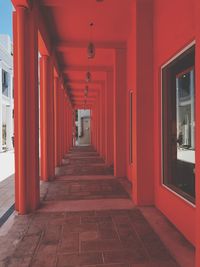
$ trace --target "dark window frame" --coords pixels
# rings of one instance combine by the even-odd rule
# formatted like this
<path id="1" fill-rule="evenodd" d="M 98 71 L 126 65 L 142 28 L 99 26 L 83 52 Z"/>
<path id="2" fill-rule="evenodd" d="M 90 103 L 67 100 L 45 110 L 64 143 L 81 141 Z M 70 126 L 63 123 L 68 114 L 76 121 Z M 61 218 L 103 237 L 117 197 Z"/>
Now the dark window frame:
<path id="1" fill-rule="evenodd" d="M 169 95 L 172 96 L 172 94 L 169 89 L 171 87 L 174 86 L 174 77 L 177 77 L 193 69 L 195 73 L 195 44 L 193 43 L 185 49 L 167 63 L 161 67 L 161 175 L 162 179 L 161 182 L 163 186 L 168 188 L 171 191 L 186 201 L 188 201 L 192 204 L 195 204 L 195 195 L 194 197 L 185 192 L 175 185 L 169 181 L 169 177 L 166 177 L 165 168 L 167 169 L 171 159 L 169 159 L 170 153 L 164 149 L 169 146 L 169 143 L 167 147 L 167 140 L 171 137 L 168 131 L 168 127 L 166 125 L 173 121 L 169 117 L 169 113 L 168 109 L 173 107 L 173 96 L 169 101 Z M 191 54 L 191 62 L 186 62 L 185 58 L 189 58 Z M 165 107 L 170 103 L 167 102 L 171 102 L 169 107 Z M 182 61 L 183 65 L 180 65 Z M 178 73 L 175 75 L 176 71 Z M 168 161 L 165 160 L 168 158 Z M 166 90 L 168 89 L 166 94 Z M 165 152 L 167 155 L 166 157 Z M 176 96 L 175 99 L 176 102 Z M 195 87 L 194 90 L 195 92 Z"/>

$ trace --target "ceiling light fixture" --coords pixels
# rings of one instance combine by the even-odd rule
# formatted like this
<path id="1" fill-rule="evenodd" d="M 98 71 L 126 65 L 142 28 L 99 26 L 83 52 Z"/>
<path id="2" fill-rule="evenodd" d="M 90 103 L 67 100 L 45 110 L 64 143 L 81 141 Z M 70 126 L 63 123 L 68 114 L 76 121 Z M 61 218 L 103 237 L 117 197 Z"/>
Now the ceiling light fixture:
<path id="1" fill-rule="evenodd" d="M 86 73 L 86 81 L 87 83 L 91 82 L 91 77 L 92 79 L 91 74 L 91 73 L 92 72 L 88 71 Z"/>
<path id="2" fill-rule="evenodd" d="M 90 34 L 90 41 L 87 48 L 87 53 L 88 59 L 93 59 L 95 56 L 95 46 L 93 42 L 92 41 L 92 31 L 94 24 L 92 21 L 90 24 L 91 33 Z"/>
<path id="3" fill-rule="evenodd" d="M 87 97 L 88 95 L 88 89 L 89 89 L 87 85 L 86 86 L 84 92 L 84 96 Z"/>

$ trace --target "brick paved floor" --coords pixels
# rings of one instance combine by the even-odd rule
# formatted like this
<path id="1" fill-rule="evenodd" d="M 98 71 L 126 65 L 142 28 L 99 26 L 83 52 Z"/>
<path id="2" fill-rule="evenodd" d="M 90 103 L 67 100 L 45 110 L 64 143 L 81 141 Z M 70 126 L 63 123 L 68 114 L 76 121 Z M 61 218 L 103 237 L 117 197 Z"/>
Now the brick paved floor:
<path id="1" fill-rule="evenodd" d="M 5 267 L 76 267 L 80 266 L 85 267 L 178 267 L 178 265 L 170 254 L 157 235 L 138 209 L 133 206 L 127 206 L 130 201 L 127 191 L 123 186 L 125 181 L 109 176 L 104 175 L 104 168 L 100 176 L 96 175 L 94 166 L 90 166 L 91 175 L 84 176 L 83 174 L 77 176 L 72 173 L 68 176 L 63 176 L 59 177 L 54 181 L 48 184 L 43 203 L 49 203 L 48 210 L 42 207 L 36 213 L 25 216 L 15 216 L 13 225 L 5 235 L 0 235 L 0 266 Z M 79 158 L 79 164 L 86 165 L 89 153 L 93 153 L 91 147 L 85 147 L 81 149 L 76 148 L 65 158 L 69 160 L 61 167 L 66 169 L 73 164 L 74 169 L 77 162 L 70 158 Z M 80 211 L 66 211 L 68 204 L 71 208 L 71 202 L 80 204 Z M 112 204 L 108 210 L 104 204 L 99 211 L 99 204 L 107 201 Z M 52 206 L 61 202 L 61 211 L 55 212 Z M 120 201 L 125 203 L 124 209 L 119 209 L 116 201 Z M 89 201 L 87 206 L 81 205 L 85 201 Z M 90 165 L 96 164 L 95 159 Z M 81 164 L 81 157 L 83 160 Z"/>

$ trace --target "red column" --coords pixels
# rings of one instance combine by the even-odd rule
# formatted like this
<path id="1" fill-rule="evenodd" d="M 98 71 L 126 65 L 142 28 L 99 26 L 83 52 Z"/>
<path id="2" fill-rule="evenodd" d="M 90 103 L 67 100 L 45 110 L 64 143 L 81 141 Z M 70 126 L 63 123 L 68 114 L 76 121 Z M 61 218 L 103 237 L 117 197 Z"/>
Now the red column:
<path id="1" fill-rule="evenodd" d="M 139 205 L 150 205 L 154 204 L 154 126 L 154 98 L 153 75 L 153 1 L 142 1 L 138 0 L 136 3 L 136 38 L 135 36 L 136 44 L 136 49 L 135 53 L 136 57 L 136 86 L 135 91 L 133 88 L 133 111 L 135 114 L 133 117 L 133 134 L 135 131 L 133 142 L 133 160 L 136 165 L 136 169 L 134 170 L 135 186 L 133 186 L 133 198 L 135 203 Z"/>
<path id="2" fill-rule="evenodd" d="M 106 114 L 105 119 L 106 117 L 105 123 L 106 121 L 105 132 L 106 132 L 105 135 L 106 136 L 105 141 L 105 145 L 106 151 L 105 149 L 106 162 L 109 166 L 113 164 L 113 155 L 114 151 L 113 136 L 113 73 L 112 71 L 108 71 L 106 77 L 106 104 L 105 111 L 106 109 Z"/>
<path id="3" fill-rule="evenodd" d="M 95 117 L 94 118 L 95 124 L 94 128 L 95 126 L 95 149 L 98 150 L 97 145 L 98 142 L 97 141 L 98 136 L 97 131 L 97 107 L 96 105 L 94 110 L 95 114 Z"/>
<path id="4" fill-rule="evenodd" d="M 60 82 L 59 91 L 59 112 L 58 110 L 59 114 L 59 153 L 60 151 L 59 156 L 60 164 L 61 164 L 63 156 L 62 149 L 62 122 L 63 124 L 62 117 L 62 89 L 63 91 L 62 86 Z"/>
<path id="5" fill-rule="evenodd" d="M 103 101 L 103 98 L 102 89 L 101 87 L 99 102 L 99 151 L 102 158 L 103 153 L 102 155 L 103 145 L 102 143 L 103 139 L 102 141 L 103 127 L 103 114 L 102 110 L 103 104 L 102 105 Z"/>
<path id="6" fill-rule="evenodd" d="M 99 154 L 101 153 L 100 148 L 101 147 L 100 142 L 100 93 L 98 93 L 97 104 L 97 110 L 96 108 L 97 112 L 97 150 Z"/>
<path id="7" fill-rule="evenodd" d="M 69 113 L 69 149 L 71 149 L 73 145 L 73 111 L 71 107 L 70 106 Z"/>
<path id="8" fill-rule="evenodd" d="M 75 139 L 76 133 L 75 120 L 75 111 L 74 108 L 72 114 L 73 118 L 72 116 L 73 130 L 73 146 L 75 146 Z"/>
<path id="9" fill-rule="evenodd" d="M 68 154 L 69 148 L 69 104 L 67 100 L 66 111 L 66 151 Z"/>
<path id="10" fill-rule="evenodd" d="M 64 100 L 65 100 L 64 103 L 64 145 L 65 155 L 67 151 L 67 140 L 66 135 L 67 137 L 66 130 L 67 117 L 66 114 L 66 94 Z"/>
<path id="11" fill-rule="evenodd" d="M 60 165 L 59 152 L 60 154 L 59 147 L 59 81 L 58 77 L 54 77 L 54 128 L 55 146 L 55 167 L 59 165 Z"/>
<path id="12" fill-rule="evenodd" d="M 64 139 L 65 153 L 66 154 L 68 149 L 67 148 L 67 97 L 65 93 L 64 109 Z"/>
<path id="13" fill-rule="evenodd" d="M 59 161 L 61 165 L 62 159 L 62 146 L 61 131 L 62 124 L 61 115 L 61 106 L 62 98 L 61 94 L 62 90 L 61 81 L 59 84 L 59 92 L 58 96 L 59 102 L 59 107 L 58 111 L 59 115 L 59 133 L 58 131 L 59 139 Z"/>
<path id="14" fill-rule="evenodd" d="M 61 123 L 62 121 L 61 126 L 61 148 L 62 154 L 61 154 L 62 156 L 62 160 L 64 156 L 64 98 L 63 100 L 64 96 L 64 91 L 62 87 L 61 94 Z"/>
<path id="15" fill-rule="evenodd" d="M 126 49 L 116 49 L 114 57 L 114 111 L 113 109 L 114 115 L 114 175 L 117 177 L 122 177 L 126 176 Z"/>
<path id="16" fill-rule="evenodd" d="M 40 119 L 41 125 L 40 123 L 41 135 L 41 180 L 47 181 L 54 178 L 55 174 L 54 145 L 54 91 L 53 86 L 54 82 L 53 77 L 53 65 L 50 56 L 42 56 L 40 60 Z"/>
<path id="17" fill-rule="evenodd" d="M 98 112 L 98 106 L 96 102 L 95 113 L 95 133 L 96 145 L 96 149 L 98 152 L 98 114 L 97 116 Z"/>
<path id="18" fill-rule="evenodd" d="M 35 20 L 35 10 L 34 5 L 30 11 L 26 7 L 20 6 L 13 12 L 14 34 L 14 85 L 15 91 L 14 95 L 15 115 L 14 122 L 15 126 L 15 208 L 21 215 L 35 210 L 39 204 L 39 136 L 38 131 L 39 127 L 38 112 L 38 51 L 37 28 L 37 24 Z"/>
<path id="19" fill-rule="evenodd" d="M 200 18 L 199 14 L 200 10 L 200 4 L 199 0 L 196 0 L 195 11 L 196 9 L 196 52 L 195 50 L 196 55 L 195 62 L 196 82 L 195 86 L 196 90 L 196 122 L 195 126 L 196 128 L 196 132 L 195 134 L 197 138 L 196 139 L 196 146 L 195 144 L 196 150 L 196 162 L 195 173 L 196 177 L 195 181 L 196 195 L 196 261 L 195 265 L 196 267 L 200 266 L 200 90 L 199 92 L 200 84 Z"/>
<path id="20" fill-rule="evenodd" d="M 92 146 L 93 140 L 93 113 L 91 109 L 90 110 L 90 136 L 91 134 L 90 139 L 90 143 Z"/>
<path id="21" fill-rule="evenodd" d="M 101 94 L 102 98 L 101 96 L 101 151 L 103 159 L 105 159 L 105 105 L 106 107 L 105 102 L 105 83 L 102 83 Z"/>
<path id="22" fill-rule="evenodd" d="M 92 114 L 92 138 L 91 142 L 92 146 L 96 149 L 95 138 L 95 112 L 94 108 L 91 110 Z"/>

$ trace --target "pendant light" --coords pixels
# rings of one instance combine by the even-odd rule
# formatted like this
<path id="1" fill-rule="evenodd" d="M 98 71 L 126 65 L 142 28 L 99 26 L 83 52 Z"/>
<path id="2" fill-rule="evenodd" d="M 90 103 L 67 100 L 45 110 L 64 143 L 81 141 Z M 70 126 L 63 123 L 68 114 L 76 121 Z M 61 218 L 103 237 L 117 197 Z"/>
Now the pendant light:
<path id="1" fill-rule="evenodd" d="M 88 95 L 88 89 L 89 89 L 87 85 L 86 86 L 84 92 L 84 96 L 87 97 Z"/>
<path id="2" fill-rule="evenodd" d="M 92 41 L 92 31 L 94 24 L 92 21 L 90 24 L 91 33 L 90 36 L 90 42 L 88 43 L 87 52 L 88 59 L 93 59 L 95 56 L 95 46 L 93 42 Z"/>
<path id="3" fill-rule="evenodd" d="M 91 82 L 91 72 L 88 70 L 86 73 L 86 81 L 87 83 Z"/>

